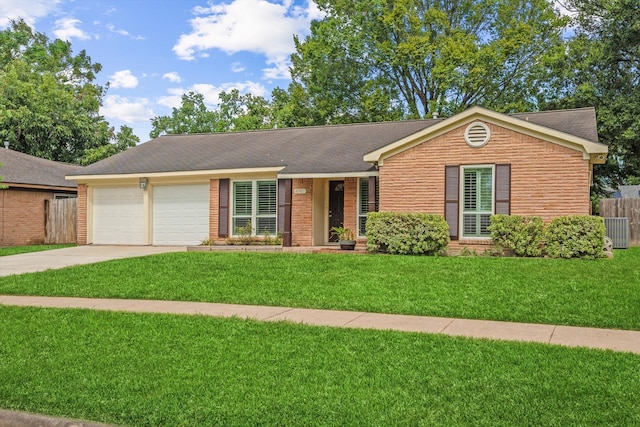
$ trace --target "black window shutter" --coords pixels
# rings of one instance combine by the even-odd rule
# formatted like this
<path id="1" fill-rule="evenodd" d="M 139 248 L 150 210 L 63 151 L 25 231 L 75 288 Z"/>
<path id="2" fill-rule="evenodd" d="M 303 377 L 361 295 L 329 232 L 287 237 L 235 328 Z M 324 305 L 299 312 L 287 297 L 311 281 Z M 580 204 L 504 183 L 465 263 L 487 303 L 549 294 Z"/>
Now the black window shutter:
<path id="1" fill-rule="evenodd" d="M 292 205 L 292 179 L 278 179 L 278 213 L 277 220 L 278 232 L 282 235 L 283 247 L 292 247 L 291 223 Z"/>
<path id="2" fill-rule="evenodd" d="M 451 240 L 458 240 L 459 228 L 459 165 L 453 166 L 445 166 L 445 218 L 449 226 L 449 232 Z"/>
<path id="3" fill-rule="evenodd" d="M 227 177 L 226 179 L 219 179 L 219 200 L 218 223 L 218 237 L 223 238 L 228 237 L 229 223 L 229 213 L 230 191 L 230 181 Z"/>
<path id="4" fill-rule="evenodd" d="M 497 164 L 495 167 L 496 182 L 495 209 L 495 214 L 503 214 L 510 215 L 510 188 L 511 164 Z"/>

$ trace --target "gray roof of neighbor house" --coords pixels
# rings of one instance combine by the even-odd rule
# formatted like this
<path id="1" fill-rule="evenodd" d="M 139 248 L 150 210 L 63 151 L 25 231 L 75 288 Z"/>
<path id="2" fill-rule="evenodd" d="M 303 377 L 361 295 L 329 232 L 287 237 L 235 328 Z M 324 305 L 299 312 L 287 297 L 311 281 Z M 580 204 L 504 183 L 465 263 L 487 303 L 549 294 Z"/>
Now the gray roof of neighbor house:
<path id="1" fill-rule="evenodd" d="M 366 172 L 374 169 L 371 164 L 363 160 L 364 155 L 429 127 L 447 119 L 425 119 L 419 120 L 292 128 L 228 133 L 165 135 L 76 171 L 73 176 L 134 174 L 278 167 L 283 167 L 279 174 L 333 174 L 345 172 Z M 592 108 L 537 113 L 517 114 L 514 117 L 587 139 L 591 141 L 597 141 L 595 113 Z"/>
<path id="2" fill-rule="evenodd" d="M 8 149 L 0 148 L 0 176 L 3 177 L 0 184 L 14 184 L 20 186 L 66 187 L 71 190 L 77 187 L 76 183 L 65 179 L 66 175 L 78 173 L 83 167 L 44 159 L 36 157 Z"/>

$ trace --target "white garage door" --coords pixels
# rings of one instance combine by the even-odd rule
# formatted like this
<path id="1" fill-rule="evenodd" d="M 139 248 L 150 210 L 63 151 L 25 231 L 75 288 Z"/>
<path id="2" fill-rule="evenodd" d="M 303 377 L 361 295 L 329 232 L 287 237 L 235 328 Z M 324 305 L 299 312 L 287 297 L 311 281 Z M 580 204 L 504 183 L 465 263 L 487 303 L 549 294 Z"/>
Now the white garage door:
<path id="1" fill-rule="evenodd" d="M 209 184 L 197 185 L 153 186 L 153 245 L 197 245 L 209 236 Z"/>
<path id="2" fill-rule="evenodd" d="M 137 187 L 98 187 L 93 190 L 93 244 L 131 244 L 140 245 L 144 244 L 144 222 L 143 191 Z"/>

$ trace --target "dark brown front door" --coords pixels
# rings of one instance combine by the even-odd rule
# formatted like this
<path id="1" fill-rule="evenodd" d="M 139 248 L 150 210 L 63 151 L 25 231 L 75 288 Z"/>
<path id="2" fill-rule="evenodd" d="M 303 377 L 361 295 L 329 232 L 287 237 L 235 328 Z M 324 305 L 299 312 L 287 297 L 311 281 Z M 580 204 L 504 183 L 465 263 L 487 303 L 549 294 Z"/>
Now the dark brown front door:
<path id="1" fill-rule="evenodd" d="M 344 181 L 329 181 L 329 242 L 338 242 L 338 237 L 335 232 L 331 231 L 332 227 L 342 227 L 344 219 Z"/>

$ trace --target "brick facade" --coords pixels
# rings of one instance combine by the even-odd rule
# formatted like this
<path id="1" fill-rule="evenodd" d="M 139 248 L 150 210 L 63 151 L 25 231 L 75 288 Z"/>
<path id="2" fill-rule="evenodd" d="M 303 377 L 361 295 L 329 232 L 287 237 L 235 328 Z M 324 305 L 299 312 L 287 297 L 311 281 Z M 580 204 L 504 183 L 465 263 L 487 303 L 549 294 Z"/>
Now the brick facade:
<path id="1" fill-rule="evenodd" d="M 87 245 L 87 232 L 88 228 L 87 215 L 87 184 L 78 184 L 77 217 L 77 243 L 80 245 Z"/>
<path id="2" fill-rule="evenodd" d="M 292 245 L 297 246 L 311 246 L 313 243 L 313 179 L 297 179 L 293 179 L 292 212 L 291 225 Z M 300 194 L 302 189 L 305 190 L 304 194 Z M 299 190 L 297 195 L 295 190 Z"/>
<path id="3" fill-rule="evenodd" d="M 0 190 L 0 247 L 9 246 L 17 246 L 39 244 L 44 243 L 46 234 L 45 225 L 45 200 L 54 198 L 54 191 L 30 190 L 15 188 L 8 189 Z"/>
<path id="4" fill-rule="evenodd" d="M 469 147 L 464 140 L 465 125 L 386 159 L 379 171 L 380 211 L 433 213 L 444 215 L 444 205 L 445 165 L 478 165 L 511 164 L 511 215 L 540 215 L 547 223 L 556 216 L 591 213 L 589 196 L 591 167 L 588 160 L 584 160 L 581 152 L 487 123 L 490 130 L 490 140 L 485 146 L 478 148 Z"/>

